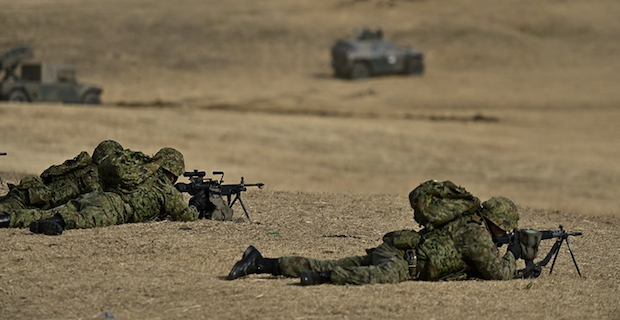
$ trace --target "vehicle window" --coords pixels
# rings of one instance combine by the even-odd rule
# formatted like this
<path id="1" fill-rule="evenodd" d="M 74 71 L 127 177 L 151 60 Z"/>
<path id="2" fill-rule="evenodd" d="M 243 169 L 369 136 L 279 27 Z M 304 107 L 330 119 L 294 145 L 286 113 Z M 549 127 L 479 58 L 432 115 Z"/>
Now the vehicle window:
<path id="1" fill-rule="evenodd" d="M 58 81 L 61 82 L 67 82 L 72 83 L 76 82 L 75 76 L 75 72 L 71 70 L 59 70 L 58 73 Z"/>

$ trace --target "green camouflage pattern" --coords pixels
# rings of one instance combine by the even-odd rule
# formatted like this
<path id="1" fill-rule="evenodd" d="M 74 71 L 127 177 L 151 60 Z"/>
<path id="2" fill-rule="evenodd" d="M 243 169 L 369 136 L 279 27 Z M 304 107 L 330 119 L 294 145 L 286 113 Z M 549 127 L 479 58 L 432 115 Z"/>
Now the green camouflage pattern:
<path id="1" fill-rule="evenodd" d="M 278 259 L 281 273 L 286 276 L 295 277 L 299 277 L 301 270 L 310 270 L 322 272 L 327 271 L 331 271 L 331 283 L 340 285 L 349 284 L 360 285 L 364 284 L 387 283 L 396 283 L 408 280 L 410 279 L 408 268 L 408 263 L 404 258 L 405 251 L 396 248 L 385 243 L 376 248 L 369 254 L 361 256 L 354 256 L 336 260 L 320 260 L 296 256 L 281 257 Z"/>
<path id="2" fill-rule="evenodd" d="M 105 140 L 98 145 L 93 152 L 92 158 L 92 162 L 98 165 L 107 156 L 119 152 L 123 152 L 123 147 L 117 142 L 113 140 Z"/>
<path id="3" fill-rule="evenodd" d="M 514 230 L 518 225 L 519 216 L 517 207 L 510 199 L 500 196 L 495 196 L 486 201 L 482 204 L 481 215 L 503 230 L 507 232 Z"/>
<path id="4" fill-rule="evenodd" d="M 65 229 L 90 228 L 100 227 L 124 223 L 128 215 L 128 209 L 119 195 L 112 193 L 98 191 L 82 195 L 76 199 L 71 200 L 65 204 L 49 210 L 29 209 L 16 210 L 9 213 L 11 217 L 10 222 L 10 227 L 21 228 L 27 228 L 33 222 L 40 219 L 47 219 L 59 214 L 66 223 Z"/>
<path id="5" fill-rule="evenodd" d="M 199 214 L 195 206 L 190 206 L 185 202 L 182 194 L 174 187 L 172 182 L 159 163 L 152 162 L 152 158 L 141 153 L 128 150 L 124 150 L 103 158 L 102 164 L 119 164 L 124 171 L 126 180 L 132 183 L 121 183 L 113 185 L 105 185 L 105 190 L 101 191 L 102 185 L 97 183 L 98 189 L 69 200 L 64 204 L 47 210 L 38 208 L 24 208 L 20 205 L 5 211 L 11 216 L 11 227 L 28 227 L 30 223 L 39 219 L 50 218 L 57 214 L 62 216 L 66 224 L 66 229 L 81 228 L 90 228 L 125 223 L 143 222 L 155 219 L 164 219 L 168 218 L 179 221 L 190 221 L 197 220 Z M 40 177 L 32 177 L 23 182 L 26 191 L 34 190 L 38 187 L 47 187 Z M 51 197 L 64 190 L 61 186 L 54 187 Z M 98 168 L 93 164 L 79 170 L 90 168 L 96 173 Z M 14 186 L 14 193 L 24 193 L 24 191 Z M 84 181 L 79 180 L 74 184 L 79 187 L 81 182 L 85 186 Z M 85 174 L 78 177 L 84 179 L 89 176 Z"/>
<path id="6" fill-rule="evenodd" d="M 141 152 L 127 149 L 108 156 L 104 158 L 98 166 L 99 172 L 106 185 L 113 188 L 117 187 L 122 188 L 131 188 L 140 184 L 158 171 L 161 166 L 161 161 L 153 161 L 153 158 Z"/>
<path id="7" fill-rule="evenodd" d="M 11 187 L 8 194 L 0 198 L 0 212 L 5 212 L 14 209 L 49 209 L 63 204 L 83 194 L 104 190 L 103 182 L 100 177 L 97 165 L 99 161 L 108 155 L 123 150 L 120 144 L 112 140 L 102 141 L 95 149 L 92 158 L 87 152 L 83 152 L 59 165 L 53 165 L 48 168 L 38 177 L 25 177 L 17 186 Z"/>
<path id="8" fill-rule="evenodd" d="M 384 235 L 383 241 L 399 249 L 404 250 L 412 249 L 417 247 L 423 240 L 423 239 L 419 232 L 412 230 L 405 229 L 405 230 L 392 231 Z"/>
<path id="9" fill-rule="evenodd" d="M 117 189 L 113 192 L 104 192 L 98 191 L 82 195 L 70 201 L 65 204 L 49 210 L 33 209 L 20 209 L 7 212 L 11 215 L 10 227 L 23 228 L 28 227 L 30 223 L 39 219 L 50 218 L 57 214 L 63 217 L 67 229 L 103 227 L 117 224 L 143 222 L 158 219 L 170 218 L 177 221 L 192 221 L 198 219 L 198 210 L 193 206 L 188 206 L 184 201 L 182 194 L 174 188 L 170 180 L 163 172 L 159 171 L 143 184 L 131 190 L 123 190 Z"/>
<path id="10" fill-rule="evenodd" d="M 350 284 L 395 283 L 410 279 L 408 263 L 405 259 L 405 251 L 410 248 L 405 244 L 416 245 L 417 264 L 420 274 L 418 280 L 434 281 L 441 280 L 460 280 L 474 278 L 493 280 L 505 280 L 512 279 L 517 269 L 515 259 L 511 253 L 501 254 L 493 241 L 490 233 L 484 224 L 482 217 L 474 215 L 457 218 L 438 229 L 431 230 L 425 229 L 419 232 L 412 230 L 402 230 L 389 233 L 383 238 L 388 240 L 376 248 L 368 250 L 368 255 L 349 257 L 337 260 L 319 260 L 295 256 L 281 257 L 279 260 L 281 273 L 286 276 L 298 277 L 301 270 L 332 271 L 331 282 L 335 284 Z M 420 245 L 421 236 L 425 239 Z M 397 248 L 394 244 L 401 244 Z"/>
<path id="11" fill-rule="evenodd" d="M 43 182 L 40 177 L 27 177 L 22 179 L 18 185 L 8 184 L 9 192 L 5 195 L 0 198 L 0 214 L 14 209 L 24 209 L 31 208 L 29 191 L 31 187 L 32 188 L 44 186 Z"/>
<path id="12" fill-rule="evenodd" d="M 69 173 L 47 184 L 47 189 L 51 191 L 51 193 L 45 205 L 41 206 L 40 208 L 45 209 L 52 208 L 64 204 L 69 200 L 74 199 L 83 194 L 99 191 L 103 191 L 103 183 L 100 178 L 97 167 L 94 163 L 88 166 Z"/>
<path id="13" fill-rule="evenodd" d="M 409 198 L 411 206 L 414 210 L 414 220 L 426 228 L 436 228 L 454 219 L 459 216 L 471 214 L 477 211 L 480 206 L 480 200 L 464 189 L 450 181 L 446 181 L 440 182 L 436 180 L 429 180 L 417 187 L 409 194 Z"/>
<path id="14" fill-rule="evenodd" d="M 190 206 L 185 202 L 182 194 L 174 187 L 172 182 L 166 175 L 163 170 L 158 170 L 139 185 L 128 189 L 118 186 L 115 188 L 109 188 L 105 191 L 113 192 L 121 196 L 124 202 L 131 206 L 132 212 L 127 218 L 128 223 L 149 221 L 157 218 L 164 219 L 169 216 L 172 220 L 181 221 L 192 221 L 198 219 L 199 213 L 195 206 Z"/>
<path id="15" fill-rule="evenodd" d="M 73 159 L 66 160 L 63 164 L 57 165 L 52 165 L 47 169 L 40 175 L 44 182 L 50 182 L 71 172 L 75 170 L 80 169 L 92 164 L 92 159 L 87 152 L 83 151 Z"/>
<path id="16" fill-rule="evenodd" d="M 168 148 L 163 148 L 157 152 L 153 159 L 154 163 L 155 162 L 161 163 L 161 167 L 171 173 L 177 177 L 181 176 L 185 171 L 185 167 L 184 158 L 182 154 L 176 149 L 167 147 Z"/>
<path id="17" fill-rule="evenodd" d="M 82 194 L 97 191 L 102 191 L 103 189 L 96 166 L 92 164 L 78 169 L 63 176 L 55 177 L 55 180 L 46 183 L 39 177 L 27 177 L 22 180 L 19 185 L 11 189 L 8 194 L 0 199 L 0 213 L 12 209 L 49 209 L 65 203 L 70 200 L 75 198 Z"/>

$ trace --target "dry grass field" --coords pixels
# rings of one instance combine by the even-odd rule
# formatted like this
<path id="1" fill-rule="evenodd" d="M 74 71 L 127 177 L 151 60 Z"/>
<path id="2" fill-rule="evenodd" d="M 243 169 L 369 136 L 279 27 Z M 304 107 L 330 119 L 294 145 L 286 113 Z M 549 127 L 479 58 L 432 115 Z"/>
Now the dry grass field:
<path id="1" fill-rule="evenodd" d="M 0 1 L 0 52 L 25 42 L 32 46 L 37 60 L 74 64 L 80 80 L 104 86 L 103 105 L 95 108 L 78 105 L 0 103 L 0 153 L 0 174 L 5 182 L 16 183 L 23 175 L 36 174 L 85 150 L 90 152 L 102 140 L 115 139 L 128 148 L 153 154 L 166 145 L 184 153 L 188 169 L 226 171 L 225 182 L 264 182 L 267 188 L 244 195 L 255 223 L 247 223 L 236 206 L 234 222 L 157 222 L 89 230 L 71 230 L 56 238 L 33 235 L 27 230 L 0 229 L 0 319 L 91 319 L 111 317 L 118 319 L 322 319 L 421 318 L 440 319 L 494 317 L 561 319 L 619 319 L 619 251 L 620 135 L 620 3 L 607 0 L 499 1 L 360 0 L 282 1 L 42 0 Z M 384 232 L 416 227 L 405 197 L 416 185 L 429 179 L 451 180 L 483 199 L 499 194 L 512 198 L 522 210 L 521 226 L 555 230 L 560 224 L 585 236 L 570 239 L 584 277 L 578 278 L 567 249 L 563 247 L 553 274 L 533 280 L 424 283 L 412 282 L 393 285 L 299 287 L 296 280 L 261 276 L 230 282 L 222 279 L 250 243 L 269 256 L 301 254 L 325 259 L 363 253 L 364 249 L 378 245 Z M 427 72 L 421 77 L 390 76 L 351 82 L 331 77 L 329 48 L 338 37 L 351 36 L 356 27 L 382 28 L 387 38 L 425 51 Z"/>

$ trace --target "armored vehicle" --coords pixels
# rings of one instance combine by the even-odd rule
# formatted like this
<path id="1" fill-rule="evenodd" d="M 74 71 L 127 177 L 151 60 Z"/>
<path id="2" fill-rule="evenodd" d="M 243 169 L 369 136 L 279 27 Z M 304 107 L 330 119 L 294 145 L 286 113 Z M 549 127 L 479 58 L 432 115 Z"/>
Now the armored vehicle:
<path id="1" fill-rule="evenodd" d="M 336 77 L 355 79 L 360 79 L 372 76 L 386 74 L 398 74 L 419 75 L 424 72 L 423 53 L 408 47 L 400 47 L 383 38 L 383 34 L 381 30 L 374 32 L 367 30 L 358 31 L 355 39 L 338 39 L 331 49 L 332 60 L 331 64 Z"/>
<path id="2" fill-rule="evenodd" d="M 5 100 L 19 102 L 41 101 L 71 103 L 96 104 L 101 104 L 100 96 L 103 88 L 95 85 L 85 84 L 77 82 L 74 68 L 70 66 L 50 63 L 23 63 L 22 61 L 33 57 L 33 50 L 27 46 L 21 46 L 4 53 L 0 57 L 0 100 Z"/>

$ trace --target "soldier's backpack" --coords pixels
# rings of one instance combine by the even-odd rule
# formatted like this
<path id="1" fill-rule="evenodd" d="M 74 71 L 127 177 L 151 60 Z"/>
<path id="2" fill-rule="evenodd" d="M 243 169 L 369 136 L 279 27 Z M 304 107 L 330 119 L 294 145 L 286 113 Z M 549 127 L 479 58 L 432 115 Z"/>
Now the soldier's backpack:
<path id="1" fill-rule="evenodd" d="M 480 209 L 480 200 L 461 187 L 448 180 L 441 182 L 434 180 L 430 180 L 417 187 L 409 194 L 409 198 L 411 205 L 414 210 L 414 220 L 421 225 L 427 228 L 432 229 L 437 228 L 453 220 L 458 217 L 471 214 Z"/>
<path id="2" fill-rule="evenodd" d="M 66 160 L 63 164 L 57 165 L 52 165 L 41 174 L 41 179 L 46 183 L 56 180 L 61 177 L 63 177 L 70 173 L 75 171 L 86 167 L 92 163 L 92 159 L 87 152 L 83 151 L 79 155 L 72 159 Z"/>
<path id="3" fill-rule="evenodd" d="M 153 160 L 153 158 L 139 151 L 124 150 L 108 156 L 104 158 L 98 167 L 99 173 L 102 179 L 108 187 L 119 187 L 123 189 L 129 189 L 138 185 L 146 180 L 150 177 L 161 167 L 161 163 Z"/>

